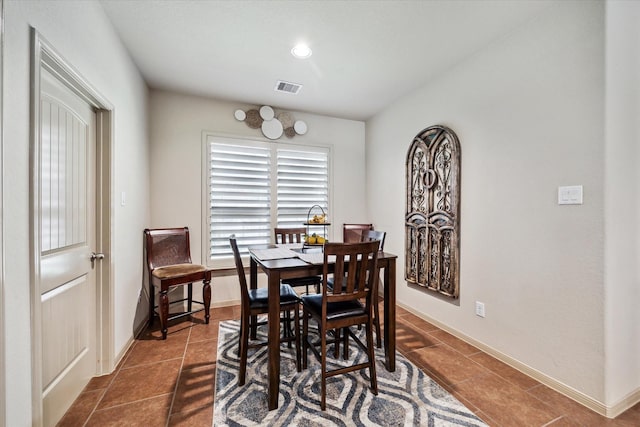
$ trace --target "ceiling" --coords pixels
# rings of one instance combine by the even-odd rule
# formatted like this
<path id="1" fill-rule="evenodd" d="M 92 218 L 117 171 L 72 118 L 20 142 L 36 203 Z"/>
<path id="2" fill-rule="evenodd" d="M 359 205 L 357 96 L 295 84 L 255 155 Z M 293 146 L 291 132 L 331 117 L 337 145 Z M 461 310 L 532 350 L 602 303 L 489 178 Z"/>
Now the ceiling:
<path id="1" fill-rule="evenodd" d="M 155 0 L 99 0 L 140 71 L 150 87 L 257 105 L 269 105 L 281 109 L 300 111 L 364 121 L 396 100 L 437 77 L 496 40 L 504 37 L 550 5 L 553 0 L 482 0 L 347 1 Z M 301 41 L 308 43 L 314 53 L 308 60 L 295 59 L 290 53 L 292 46 Z M 278 79 L 300 84 L 303 88 L 295 95 L 273 91 Z"/>

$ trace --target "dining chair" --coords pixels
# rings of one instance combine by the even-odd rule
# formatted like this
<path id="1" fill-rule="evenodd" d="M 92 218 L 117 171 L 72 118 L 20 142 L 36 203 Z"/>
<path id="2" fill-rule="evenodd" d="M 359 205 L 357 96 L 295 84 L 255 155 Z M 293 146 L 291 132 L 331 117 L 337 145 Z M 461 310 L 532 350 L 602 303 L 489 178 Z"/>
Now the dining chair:
<path id="1" fill-rule="evenodd" d="M 278 244 L 290 244 L 299 243 L 302 245 L 304 242 L 304 236 L 307 231 L 305 227 L 292 227 L 294 228 L 274 227 L 275 243 Z M 310 285 L 315 287 L 316 293 L 318 293 L 321 281 L 321 277 L 316 275 L 317 276 L 311 276 L 286 279 L 282 280 L 282 283 L 287 284 L 293 287 L 300 287 L 304 286 L 306 289 L 306 293 L 309 294 L 309 287 Z"/>
<path id="2" fill-rule="evenodd" d="M 353 243 L 361 241 L 363 231 L 368 230 L 374 230 L 373 224 L 364 224 L 344 223 L 343 226 L 343 243 Z"/>
<path id="3" fill-rule="evenodd" d="M 374 317 L 373 322 L 376 333 L 376 346 L 381 349 L 382 345 L 379 309 L 379 287 L 380 281 L 378 278 L 377 284 L 374 289 L 372 298 L 374 303 L 373 305 Z M 384 251 L 384 244 L 386 236 L 386 232 L 374 230 L 364 230 L 361 237 L 361 242 L 374 241 L 379 241 L 379 251 Z M 379 270 L 375 273 L 379 275 Z"/>
<path id="4" fill-rule="evenodd" d="M 337 375 L 368 368 L 372 393 L 377 394 L 377 382 L 373 344 L 372 293 L 378 279 L 377 264 L 379 241 L 354 243 L 327 243 L 324 247 L 323 284 L 321 294 L 307 295 L 301 297 L 303 309 L 303 358 L 303 368 L 307 368 L 308 350 L 311 349 L 321 363 L 321 410 L 326 410 L 326 379 Z M 327 360 L 327 343 L 343 341 L 343 358 L 347 361 L 349 337 L 367 354 L 367 363 L 356 363 L 328 371 Z M 315 347 L 318 343 L 310 341 L 309 332 L 309 318 L 316 321 L 318 325 L 320 351 Z M 356 325 L 365 325 L 366 344 L 349 328 Z M 335 286 L 331 291 L 327 286 L 327 280 L 332 267 L 335 280 L 344 283 L 343 287 Z M 332 341 L 327 341 L 327 332 L 341 330 L 342 334 L 334 334 Z"/>
<path id="5" fill-rule="evenodd" d="M 374 304 L 373 303 L 374 316 L 373 321 L 376 334 L 376 345 L 378 348 L 382 348 L 382 337 L 380 325 L 379 304 L 379 286 L 380 280 L 377 281 L 378 286 L 374 288 L 372 296 Z M 359 237 L 361 242 L 375 241 L 379 241 L 379 250 L 384 251 L 384 244 L 386 236 L 386 232 L 382 231 L 364 229 Z M 330 290 L 334 287 L 334 278 L 330 277 L 327 281 L 327 285 Z M 336 348 L 336 354 L 338 353 L 338 349 Z"/>
<path id="6" fill-rule="evenodd" d="M 280 312 L 288 314 L 279 320 L 284 323 L 284 333 L 278 343 L 260 342 L 249 343 L 249 332 L 252 327 L 267 324 L 267 321 L 256 321 L 255 325 L 251 324 L 251 317 L 269 313 L 269 297 L 267 288 L 249 289 L 241 256 L 239 252 L 235 235 L 231 235 L 229 239 L 233 254 L 241 292 L 241 322 L 239 344 L 240 365 L 239 370 L 238 385 L 242 386 L 245 382 L 248 353 L 248 348 L 254 348 L 269 345 L 279 345 L 283 342 L 295 341 L 296 361 L 296 368 L 299 373 L 301 369 L 299 318 L 299 297 L 290 285 L 282 284 L 280 288 Z M 293 333 L 289 333 L 290 329 L 290 311 L 294 311 L 294 328 Z"/>
<path id="7" fill-rule="evenodd" d="M 158 316 L 160 320 L 163 341 L 167 336 L 167 327 L 168 321 L 195 313 L 203 309 L 193 310 L 192 304 L 196 303 L 204 306 L 205 316 L 205 323 L 209 324 L 211 292 L 210 284 L 211 278 L 211 271 L 202 265 L 192 263 L 190 255 L 190 247 L 189 230 L 186 226 L 182 228 L 171 228 L 145 229 L 145 247 L 149 286 L 149 327 L 153 325 L 155 314 L 155 288 L 159 288 L 158 309 Z M 168 292 L 172 287 L 187 285 L 187 297 L 169 302 Z M 197 301 L 193 300 L 192 282 L 203 281 L 203 301 Z M 187 300 L 187 311 L 169 316 L 169 305 L 177 303 L 183 303 Z"/>

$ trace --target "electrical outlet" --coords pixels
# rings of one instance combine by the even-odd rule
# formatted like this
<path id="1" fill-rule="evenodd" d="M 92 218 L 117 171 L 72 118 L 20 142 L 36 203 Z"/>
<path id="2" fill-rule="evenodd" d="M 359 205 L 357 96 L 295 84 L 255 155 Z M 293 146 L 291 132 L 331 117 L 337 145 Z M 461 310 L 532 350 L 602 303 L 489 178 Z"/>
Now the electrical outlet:
<path id="1" fill-rule="evenodd" d="M 485 307 L 484 303 L 477 301 L 476 300 L 475 307 L 475 314 L 480 317 L 484 318 L 485 316 Z"/>

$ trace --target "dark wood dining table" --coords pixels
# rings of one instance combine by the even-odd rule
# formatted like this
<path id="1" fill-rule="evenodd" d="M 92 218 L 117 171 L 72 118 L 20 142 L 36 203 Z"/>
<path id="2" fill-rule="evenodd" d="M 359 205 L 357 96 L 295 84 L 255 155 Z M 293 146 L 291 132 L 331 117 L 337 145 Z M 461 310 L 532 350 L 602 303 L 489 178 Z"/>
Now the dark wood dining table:
<path id="1" fill-rule="evenodd" d="M 280 327 L 279 316 L 280 308 L 279 291 L 281 279 L 318 275 L 322 274 L 323 264 L 309 263 L 297 257 L 263 260 L 256 256 L 256 249 L 265 249 L 266 245 L 259 248 L 250 248 L 250 287 L 256 290 L 258 281 L 258 268 L 265 273 L 268 279 L 269 306 L 268 319 L 268 343 L 277 343 L 268 346 L 268 407 L 270 411 L 278 408 L 279 383 L 280 375 Z M 386 369 L 391 372 L 395 371 L 395 360 L 396 342 L 395 338 L 396 326 L 396 262 L 397 256 L 386 252 L 380 252 L 378 256 L 378 265 L 383 271 L 384 295 L 384 332 L 383 341 Z M 255 339 L 255 330 L 250 333 Z"/>

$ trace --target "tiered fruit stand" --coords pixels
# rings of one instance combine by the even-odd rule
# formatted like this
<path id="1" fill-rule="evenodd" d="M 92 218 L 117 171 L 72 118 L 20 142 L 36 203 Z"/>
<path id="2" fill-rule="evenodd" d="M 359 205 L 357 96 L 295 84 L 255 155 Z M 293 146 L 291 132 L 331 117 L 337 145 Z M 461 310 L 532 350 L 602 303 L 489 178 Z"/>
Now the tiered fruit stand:
<path id="1" fill-rule="evenodd" d="M 307 216 L 307 220 L 304 224 L 307 228 L 307 234 L 306 232 L 304 247 L 323 246 L 328 240 L 328 236 L 327 227 L 331 225 L 331 223 L 326 221 L 326 213 L 320 205 L 313 205 L 309 210 Z M 322 227 L 321 235 L 318 237 L 318 231 L 313 230 L 319 230 L 319 227 Z M 320 238 L 320 242 L 316 241 Z"/>

